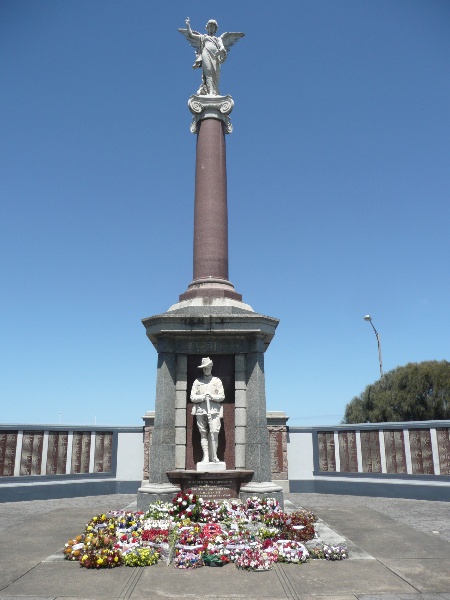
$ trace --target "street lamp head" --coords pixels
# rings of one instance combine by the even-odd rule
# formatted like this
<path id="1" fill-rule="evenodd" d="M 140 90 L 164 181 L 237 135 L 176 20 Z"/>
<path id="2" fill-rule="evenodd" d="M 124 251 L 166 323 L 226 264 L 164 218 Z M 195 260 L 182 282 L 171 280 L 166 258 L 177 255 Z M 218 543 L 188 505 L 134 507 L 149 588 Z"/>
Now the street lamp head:
<path id="1" fill-rule="evenodd" d="M 370 321 L 372 320 L 370 315 L 365 315 L 364 318 L 365 322 L 366 321 L 372 322 Z"/>

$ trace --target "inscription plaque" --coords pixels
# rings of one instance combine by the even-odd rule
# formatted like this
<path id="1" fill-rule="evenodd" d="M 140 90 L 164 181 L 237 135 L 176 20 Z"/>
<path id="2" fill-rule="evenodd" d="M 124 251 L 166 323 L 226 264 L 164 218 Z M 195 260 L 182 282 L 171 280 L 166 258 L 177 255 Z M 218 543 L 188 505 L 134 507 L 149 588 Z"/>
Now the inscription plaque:
<path id="1" fill-rule="evenodd" d="M 88 473 L 89 471 L 90 450 L 91 440 L 91 432 L 74 432 L 73 436 L 72 451 L 72 458 L 71 473 Z"/>
<path id="2" fill-rule="evenodd" d="M 209 500 L 217 500 L 231 498 L 238 498 L 241 485 L 250 481 L 254 473 L 252 470 L 228 470 L 215 473 L 201 472 L 191 470 L 167 471 L 167 476 L 172 484 L 179 485 L 182 491 L 190 490 L 201 498 Z"/>
<path id="3" fill-rule="evenodd" d="M 449 428 L 436 428 L 439 457 L 440 471 L 441 475 L 450 475 L 450 449 Z"/>
<path id="4" fill-rule="evenodd" d="M 17 442 L 17 431 L 2 431 L 0 434 L 0 476 L 14 476 L 15 459 Z"/>
<path id="5" fill-rule="evenodd" d="M 187 479 L 185 489 L 191 489 L 191 491 L 205 500 L 228 499 L 238 497 L 237 489 L 232 480 L 217 480 L 211 479 L 200 481 L 202 480 Z"/>
<path id="6" fill-rule="evenodd" d="M 178 339 L 176 342 L 176 349 L 177 353 L 203 355 L 207 356 L 215 354 L 234 354 L 245 353 L 248 351 L 247 342 L 245 339 L 240 340 L 238 339 L 202 341 L 193 341 Z"/>
<path id="7" fill-rule="evenodd" d="M 24 431 L 23 433 L 21 454 L 20 467 L 20 476 L 33 475 L 41 475 L 41 467 L 43 443 L 43 431 Z"/>
<path id="8" fill-rule="evenodd" d="M 319 470 L 324 471 L 335 472 L 336 470 L 335 451 L 334 432 L 318 432 L 319 461 Z"/>
<path id="9" fill-rule="evenodd" d="M 66 472 L 67 453 L 68 439 L 68 432 L 63 432 L 54 431 L 49 432 L 46 468 L 46 475 L 65 474 Z"/>
<path id="10" fill-rule="evenodd" d="M 271 459 L 271 470 L 272 474 L 279 473 L 283 471 L 283 433 L 280 431 L 269 431 L 269 439 Z"/>
<path id="11" fill-rule="evenodd" d="M 386 462 L 386 467 L 387 473 L 407 473 L 405 450 L 404 435 L 403 430 L 384 430 L 384 438 Z"/>
<path id="12" fill-rule="evenodd" d="M 340 462 L 340 472 L 358 472 L 356 441 L 356 431 L 340 431 L 338 434 Z"/>
<path id="13" fill-rule="evenodd" d="M 112 439 L 112 432 L 97 432 L 95 440 L 94 471 L 95 472 L 111 472 Z"/>
<path id="14" fill-rule="evenodd" d="M 361 443 L 362 466 L 363 472 L 381 472 L 381 457 L 379 443 L 379 435 L 378 431 L 361 431 L 360 435 Z"/>
<path id="15" fill-rule="evenodd" d="M 412 474 L 434 474 L 434 467 L 432 451 L 430 430 L 426 429 L 410 429 L 409 434 L 411 455 L 412 469 Z"/>

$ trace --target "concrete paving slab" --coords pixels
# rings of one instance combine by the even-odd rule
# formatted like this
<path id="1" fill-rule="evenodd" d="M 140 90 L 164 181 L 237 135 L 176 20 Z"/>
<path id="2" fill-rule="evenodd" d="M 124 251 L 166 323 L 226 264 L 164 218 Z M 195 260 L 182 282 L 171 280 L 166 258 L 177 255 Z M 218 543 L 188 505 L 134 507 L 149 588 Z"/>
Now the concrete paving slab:
<path id="1" fill-rule="evenodd" d="M 293 589 L 297 594 L 306 593 L 313 595 L 336 595 L 378 593 L 402 593 L 413 592 L 417 590 L 397 576 L 386 567 L 377 561 L 367 561 L 361 560 L 352 562 L 348 560 L 334 562 L 315 560 L 303 565 L 280 564 L 276 566 L 285 571 Z"/>
<path id="2" fill-rule="evenodd" d="M 305 594 L 301 593 L 291 597 L 300 600 L 358 600 L 356 596 L 352 594 L 350 595 L 325 595 L 327 596 L 319 595 L 315 595 Z"/>
<path id="3" fill-rule="evenodd" d="M 237 598 L 248 598 L 249 593 L 257 598 L 286 598 L 283 586 L 274 570 L 263 572 L 249 572 L 238 570 L 232 563 L 221 568 L 211 568 L 205 567 L 194 570 L 184 570 L 159 563 L 153 567 L 144 570 L 136 587 L 130 597 L 132 600 L 151 596 L 157 598 L 177 597 L 184 598 L 215 598 L 222 596 Z"/>
<path id="4" fill-rule="evenodd" d="M 82 569 L 78 564 L 65 561 L 61 563 L 42 563 L 12 583 L 0 593 L 9 596 L 31 596 L 38 591 L 42 596 L 55 598 L 62 595 L 62 591 L 77 598 L 95 599 L 114 598 L 122 598 L 127 596 L 121 595 L 124 589 L 128 587 L 130 579 L 143 570 L 122 567 L 112 570 L 107 569 L 95 570 Z"/>
<path id="5" fill-rule="evenodd" d="M 431 593 L 429 594 L 399 594 L 397 597 L 401 600 L 416 600 L 420 599 L 421 600 L 443 600 L 443 596 L 440 594 L 435 593 Z"/>
<path id="6" fill-rule="evenodd" d="M 69 538 L 82 532 L 89 519 L 94 515 L 109 508 L 100 502 L 97 513 L 90 507 L 74 507 L 69 509 L 63 508 L 54 509 L 47 513 L 38 514 L 34 518 L 30 515 L 25 521 L 16 525 L 10 534 L 4 532 L 2 536 L 4 539 L 7 535 L 8 543 L 0 543 L 0 591 L 4 589 L 18 578 L 22 576 L 59 549 L 63 548 Z M 121 504 L 123 500 L 118 500 L 116 504 L 113 497 L 109 505 L 110 509 L 114 509 L 114 505 Z M 56 593 L 60 592 L 57 588 Z"/>
<path id="7" fill-rule="evenodd" d="M 349 540 L 340 535 L 327 524 L 323 520 L 319 519 L 315 524 L 315 529 L 318 536 L 318 541 L 331 545 L 345 545 L 349 552 L 349 560 L 375 560 L 375 558 L 364 550 Z"/>
<path id="8" fill-rule="evenodd" d="M 450 589 L 450 561 L 446 558 L 434 558 L 432 559 L 409 559 L 383 560 L 383 562 L 391 571 L 404 579 L 420 593 L 436 593 L 441 594 L 448 593 Z"/>
<path id="9" fill-rule="evenodd" d="M 358 596 L 358 600 L 399 600 L 399 595 L 391 594 L 363 594 L 365 595 Z M 417 593 L 415 596 L 416 596 L 417 599 Z"/>
<path id="10" fill-rule="evenodd" d="M 441 558 L 446 555 L 450 560 L 450 544 L 444 540 L 423 533 L 407 525 L 398 522 L 387 516 L 364 507 L 355 508 L 338 508 L 334 510 L 321 509 L 317 511 L 320 516 L 333 530 L 363 549 L 371 555 L 377 558 Z"/>

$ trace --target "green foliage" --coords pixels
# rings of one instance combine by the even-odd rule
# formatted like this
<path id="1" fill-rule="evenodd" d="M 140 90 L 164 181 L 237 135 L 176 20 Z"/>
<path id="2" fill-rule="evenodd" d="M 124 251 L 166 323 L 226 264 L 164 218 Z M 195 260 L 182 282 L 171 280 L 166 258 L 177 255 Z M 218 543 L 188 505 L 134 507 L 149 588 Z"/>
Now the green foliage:
<path id="1" fill-rule="evenodd" d="M 379 380 L 373 384 L 367 386 L 360 396 L 355 397 L 346 407 L 343 424 L 362 423 L 438 420 L 450 419 L 450 362 L 444 361 L 428 361 L 420 363 L 410 363 L 405 366 L 397 368 L 387 373 Z"/>

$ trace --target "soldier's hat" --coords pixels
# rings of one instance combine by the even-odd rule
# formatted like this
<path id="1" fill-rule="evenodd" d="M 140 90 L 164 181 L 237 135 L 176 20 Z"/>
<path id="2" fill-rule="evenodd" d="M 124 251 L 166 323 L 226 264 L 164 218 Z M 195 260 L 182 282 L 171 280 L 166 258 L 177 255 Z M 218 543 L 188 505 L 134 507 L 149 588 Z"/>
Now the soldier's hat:
<path id="1" fill-rule="evenodd" d="M 202 358 L 202 363 L 197 367 L 199 368 L 203 368 L 214 365 L 213 364 L 213 361 L 208 357 L 204 357 L 206 358 Z"/>

